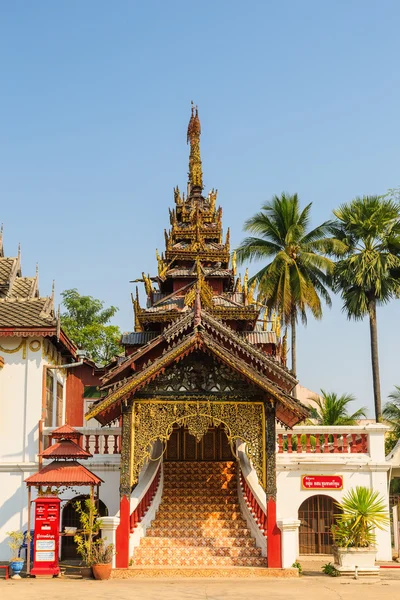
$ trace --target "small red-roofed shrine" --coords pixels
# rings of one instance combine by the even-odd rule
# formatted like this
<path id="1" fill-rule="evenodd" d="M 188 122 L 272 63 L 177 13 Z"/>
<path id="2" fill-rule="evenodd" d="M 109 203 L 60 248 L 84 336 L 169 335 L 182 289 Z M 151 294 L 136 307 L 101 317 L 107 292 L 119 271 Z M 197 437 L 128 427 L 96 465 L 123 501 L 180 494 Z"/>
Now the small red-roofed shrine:
<path id="1" fill-rule="evenodd" d="M 104 481 L 78 462 L 78 460 L 85 460 L 91 457 L 90 453 L 80 447 L 74 440 L 79 441 L 80 433 L 68 425 L 64 425 L 54 430 L 51 437 L 57 441 L 41 453 L 41 457 L 45 459 L 53 459 L 53 461 L 25 480 L 28 490 L 28 505 L 30 506 L 31 487 L 37 487 L 39 496 L 34 501 L 35 509 L 33 568 L 30 572 L 30 543 L 27 547 L 27 572 L 35 576 L 48 575 L 55 575 L 59 574 L 58 555 L 60 528 L 60 506 L 61 500 L 57 496 L 59 487 L 86 486 L 91 489 L 90 498 L 94 500 L 94 488 L 97 487 L 97 498 L 99 494 L 98 489 Z M 28 522 L 28 532 L 31 526 Z"/>

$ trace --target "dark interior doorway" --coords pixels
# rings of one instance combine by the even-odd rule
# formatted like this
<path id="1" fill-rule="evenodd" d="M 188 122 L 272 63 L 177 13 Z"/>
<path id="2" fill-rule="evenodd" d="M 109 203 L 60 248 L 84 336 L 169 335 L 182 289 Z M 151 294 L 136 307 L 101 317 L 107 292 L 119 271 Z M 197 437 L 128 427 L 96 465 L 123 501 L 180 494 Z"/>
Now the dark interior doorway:
<path id="1" fill-rule="evenodd" d="M 222 424 L 216 427 L 210 427 L 198 443 L 195 437 L 189 434 L 187 427 L 175 425 L 172 433 L 168 441 L 164 459 L 166 461 L 234 461 L 235 458 L 233 454 L 223 425 Z"/>
<path id="2" fill-rule="evenodd" d="M 74 498 L 69 501 L 64 508 L 62 514 L 62 527 L 61 531 L 64 532 L 64 527 L 75 527 L 80 528 L 80 524 L 79 515 L 75 508 L 75 503 L 78 502 L 83 503 L 89 496 L 82 495 Z M 73 535 L 61 536 L 61 560 L 80 560 L 80 556 L 77 553 Z M 98 500 L 98 508 L 100 516 L 108 516 L 108 510 L 105 504 L 100 500 Z"/>

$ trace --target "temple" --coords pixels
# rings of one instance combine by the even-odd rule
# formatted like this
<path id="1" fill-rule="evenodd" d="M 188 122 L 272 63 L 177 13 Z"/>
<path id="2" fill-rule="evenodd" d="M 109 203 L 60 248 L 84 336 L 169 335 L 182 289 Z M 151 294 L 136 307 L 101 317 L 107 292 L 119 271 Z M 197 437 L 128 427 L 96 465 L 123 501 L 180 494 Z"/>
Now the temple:
<path id="1" fill-rule="evenodd" d="M 247 270 L 243 281 L 237 276 L 235 255 L 231 258 L 229 231 L 223 232 L 221 207 L 217 207 L 217 192 L 213 190 L 204 196 L 200 144 L 201 127 L 197 108 L 193 107 L 186 138 L 190 146 L 189 177 L 186 196 L 176 187 L 174 191 L 175 206 L 170 212 L 170 230 L 165 232 L 165 252 L 157 253 L 158 273 L 154 276 L 142 274 L 147 300 L 145 308 L 140 305 L 138 288 L 134 297 L 135 331 L 123 336 L 126 358 L 102 378 L 102 398 L 92 405 L 85 418 L 96 418 L 103 426 L 122 418 L 122 435 L 120 521 L 117 538 L 117 566 L 126 567 L 130 559 L 129 545 L 130 527 L 130 496 L 143 467 L 152 456 L 154 442 L 161 440 L 165 463 L 175 463 L 174 477 L 185 472 L 185 462 L 198 463 L 205 480 L 216 471 L 222 476 L 227 462 L 231 464 L 233 480 L 238 476 L 233 465 L 239 443 L 245 439 L 245 453 L 251 459 L 261 487 L 267 494 L 266 528 L 268 544 L 267 559 L 269 566 L 280 567 L 280 533 L 276 524 L 275 422 L 291 428 L 308 415 L 308 410 L 290 394 L 297 382 L 286 366 L 286 342 L 281 336 L 279 320 L 274 316 L 270 320 L 255 296 L 255 284 L 249 285 Z M 167 476 L 171 470 L 164 470 L 164 486 L 168 485 Z M 236 564 L 248 564 L 237 559 Z"/>
<path id="2" fill-rule="evenodd" d="M 121 577 L 159 576 L 161 568 L 168 577 L 178 574 L 209 576 L 245 576 L 274 574 L 276 568 L 288 569 L 304 554 L 331 554 L 336 502 L 358 484 L 380 492 L 389 511 L 388 481 L 400 462 L 400 441 L 391 455 L 385 457 L 385 425 L 369 421 L 353 426 L 324 427 L 307 421 L 310 391 L 301 387 L 286 364 L 287 344 L 278 313 L 266 311 L 247 272 L 239 276 L 229 233 L 222 230 L 222 210 L 217 204 L 217 190 L 204 194 L 200 143 L 201 131 L 198 109 L 193 105 L 187 132 L 189 151 L 188 183 L 184 193 L 174 188 L 169 230 L 165 232 L 165 248 L 156 251 L 154 273 L 142 273 L 133 296 L 134 330 L 123 335 L 124 353 L 106 367 L 97 365 L 64 333 L 52 296 L 39 297 L 38 276 L 22 277 L 21 253 L 9 259 L 3 251 L 3 231 L 0 232 L 0 420 L 0 561 L 8 559 L 7 532 L 35 528 L 33 557 L 27 553 L 27 564 L 40 558 L 37 534 L 41 521 L 33 517 L 33 511 L 57 499 L 57 519 L 53 520 L 56 543 L 51 569 L 57 573 L 59 560 L 77 561 L 77 549 L 71 531 L 81 526 L 75 504 L 95 496 L 102 524 L 102 538 L 115 545 L 114 567 L 124 570 Z M 376 560 L 391 560 L 390 527 L 376 530 Z"/>

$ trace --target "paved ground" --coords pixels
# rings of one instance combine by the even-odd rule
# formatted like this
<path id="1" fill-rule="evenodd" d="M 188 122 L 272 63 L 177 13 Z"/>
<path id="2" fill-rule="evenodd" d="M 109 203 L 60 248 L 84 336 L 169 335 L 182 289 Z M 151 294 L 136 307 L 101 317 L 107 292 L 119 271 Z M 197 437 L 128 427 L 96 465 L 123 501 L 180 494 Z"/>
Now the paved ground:
<path id="1" fill-rule="evenodd" d="M 298 579 L 231 580 L 212 580 L 196 579 L 174 580 L 115 580 L 105 581 L 60 579 L 40 580 L 25 579 L 20 581 L 0 581 L 0 600 L 66 600 L 86 598 L 94 600 L 228 600 L 284 600 L 302 598 L 309 600 L 352 600 L 360 595 L 363 600 L 375 600 L 391 598 L 400 598 L 400 577 L 378 580 L 357 580 L 306 575 Z"/>

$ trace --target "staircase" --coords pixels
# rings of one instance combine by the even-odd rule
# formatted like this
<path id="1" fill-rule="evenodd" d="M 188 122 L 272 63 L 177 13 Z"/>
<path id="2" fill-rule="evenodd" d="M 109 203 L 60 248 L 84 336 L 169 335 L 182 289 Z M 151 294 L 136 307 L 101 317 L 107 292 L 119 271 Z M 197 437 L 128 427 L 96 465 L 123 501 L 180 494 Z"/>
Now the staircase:
<path id="1" fill-rule="evenodd" d="M 164 484 L 162 500 L 155 519 L 135 550 L 132 563 L 133 567 L 165 567 L 169 568 L 190 567 L 198 568 L 217 567 L 267 567 L 266 558 L 261 557 L 261 550 L 256 547 L 240 511 L 237 493 L 237 481 L 236 464 L 232 462 L 186 462 L 164 462 Z"/>

